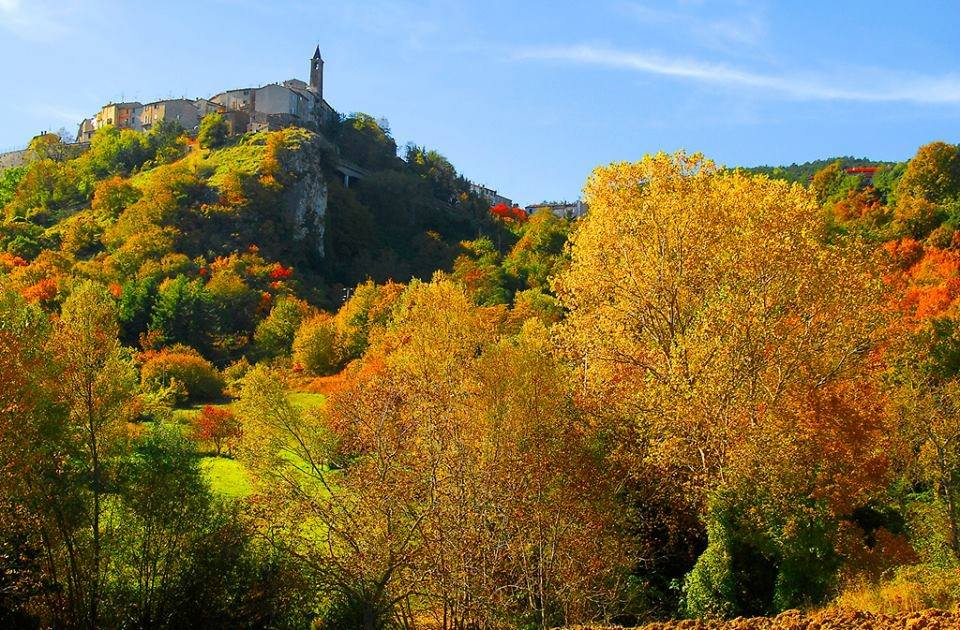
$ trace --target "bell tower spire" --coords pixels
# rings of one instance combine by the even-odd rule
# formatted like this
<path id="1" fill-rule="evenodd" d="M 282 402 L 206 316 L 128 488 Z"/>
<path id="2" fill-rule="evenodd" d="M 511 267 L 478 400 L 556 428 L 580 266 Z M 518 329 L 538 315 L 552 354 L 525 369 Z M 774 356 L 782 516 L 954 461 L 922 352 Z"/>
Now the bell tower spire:
<path id="1" fill-rule="evenodd" d="M 311 60 L 310 83 L 310 89 L 317 94 L 321 103 L 323 98 L 323 70 L 324 62 L 321 56 L 320 50 L 318 45 L 314 54 Z"/>

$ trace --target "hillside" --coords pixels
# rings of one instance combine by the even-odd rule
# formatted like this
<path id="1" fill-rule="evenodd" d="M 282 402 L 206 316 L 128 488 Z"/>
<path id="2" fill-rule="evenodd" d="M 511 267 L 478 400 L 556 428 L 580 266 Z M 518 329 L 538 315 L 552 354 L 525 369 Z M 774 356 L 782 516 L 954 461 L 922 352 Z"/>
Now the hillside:
<path id="1" fill-rule="evenodd" d="M 817 172 L 829 165 L 838 161 L 845 167 L 872 166 L 889 166 L 896 163 L 870 160 L 866 158 L 857 158 L 850 156 L 839 156 L 800 163 L 793 163 L 789 165 L 771 166 L 742 167 L 745 171 L 758 174 L 763 174 L 790 182 L 796 182 L 804 184 L 808 183 Z"/>
<path id="2" fill-rule="evenodd" d="M 34 140 L 29 164 L 0 175 L 0 505 L 0 617 L 3 627 L 427 628 L 574 627 L 578 624 L 694 628 L 950 626 L 960 597 L 960 231 L 960 146 L 925 144 L 909 162 L 852 174 L 831 160 L 804 182 L 718 166 L 699 154 L 660 153 L 596 168 L 584 187 L 589 212 L 578 220 L 484 203 L 440 153 L 409 145 L 401 158 L 387 128 L 358 114 L 320 130 L 294 128 L 229 137 L 216 117 L 204 119 L 196 138 L 164 125 L 142 133 L 101 129 L 86 152 L 71 154 L 52 136 Z"/>
<path id="3" fill-rule="evenodd" d="M 405 161 L 397 158 L 394 141 L 370 117 L 358 115 L 320 133 L 297 128 L 232 137 L 208 148 L 166 126 L 147 134 L 106 128 L 94 137 L 89 151 L 75 157 L 64 152 L 56 136 L 41 136 L 31 145 L 32 162 L 0 174 L 0 200 L 5 216 L 0 231 L 0 244 L 9 281 L 53 309 L 69 291 L 71 280 L 90 277 L 110 286 L 129 309 L 123 314 L 124 338 L 132 342 L 155 333 L 154 306 L 171 280 L 195 290 L 204 306 L 186 316 L 196 319 L 190 340 L 176 333 L 166 341 L 187 341 L 221 364 L 248 352 L 255 328 L 278 299 L 296 297 L 329 308 L 342 300 L 341 286 L 351 287 L 366 279 L 406 281 L 413 276 L 428 278 L 438 269 L 449 269 L 463 239 L 501 230 L 486 211 L 486 205 L 468 192 L 468 184 L 440 154 L 409 146 Z M 348 158 L 368 173 L 362 184 L 346 189 L 336 164 Z"/>

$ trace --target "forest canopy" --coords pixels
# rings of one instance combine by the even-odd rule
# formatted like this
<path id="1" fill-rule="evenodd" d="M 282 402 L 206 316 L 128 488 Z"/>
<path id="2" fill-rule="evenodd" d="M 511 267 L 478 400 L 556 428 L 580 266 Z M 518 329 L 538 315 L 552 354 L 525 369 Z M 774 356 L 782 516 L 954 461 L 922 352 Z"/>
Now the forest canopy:
<path id="1" fill-rule="evenodd" d="M 230 137 L 215 118 L 204 122 L 199 140 L 164 124 L 145 134 L 106 128 L 76 155 L 51 138 L 37 139 L 27 165 L 0 172 L 0 623 L 7 627 L 537 628 L 678 618 L 731 618 L 827 605 L 889 607 L 895 602 L 954 604 L 960 592 L 960 428 L 960 326 L 960 148 L 940 142 L 924 145 L 909 162 L 852 170 L 860 161 L 829 160 L 796 176 L 725 168 L 696 153 L 663 153 L 595 168 L 583 190 L 588 213 L 577 220 L 486 203 L 439 152 L 412 144 L 399 151 L 386 124 L 356 114 L 320 132 L 295 128 Z M 370 173 L 347 187 L 335 170 L 344 158 Z M 301 201 L 320 197 L 326 194 L 322 217 Z"/>

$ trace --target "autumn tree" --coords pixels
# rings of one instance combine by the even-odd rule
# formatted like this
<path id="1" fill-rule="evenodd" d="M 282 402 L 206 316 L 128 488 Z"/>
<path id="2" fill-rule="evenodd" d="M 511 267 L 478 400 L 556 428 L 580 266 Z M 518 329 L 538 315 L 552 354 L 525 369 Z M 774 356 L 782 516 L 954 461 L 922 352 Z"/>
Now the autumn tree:
<path id="1" fill-rule="evenodd" d="M 87 480 L 77 530 L 68 530 L 59 525 L 66 555 L 63 569 L 69 576 L 68 600 L 75 618 L 90 628 L 98 627 L 107 565 L 105 551 L 106 500 L 125 438 L 125 411 L 135 384 L 135 372 L 128 356 L 123 352 L 117 339 L 119 330 L 114 302 L 106 288 L 93 282 L 78 284 L 64 304 L 59 324 L 48 347 L 61 371 L 58 378 L 63 400 L 69 410 L 69 428 L 76 440 L 70 446 L 72 453 L 70 469 Z"/>
<path id="2" fill-rule="evenodd" d="M 69 614 L 76 609 L 67 605 L 66 594 L 61 592 L 48 593 L 43 585 L 54 579 L 62 567 L 60 550 L 54 541 L 58 540 L 56 522 L 53 517 L 66 489 L 61 486 L 56 471 L 66 468 L 67 454 L 63 445 L 69 440 L 65 408 L 60 404 L 56 385 L 57 370 L 50 361 L 46 349 L 52 330 L 51 324 L 39 306 L 30 305 L 16 292 L 5 287 L 0 293 L 0 444 L 0 547 L 0 615 L 6 624 L 30 626 L 33 606 L 49 615 L 49 619 L 65 623 Z"/>
<path id="3" fill-rule="evenodd" d="M 294 363 L 310 374 L 323 376 L 334 373 L 341 363 L 342 354 L 340 338 L 333 317 L 326 313 L 322 313 L 305 320 L 298 329 L 292 345 Z"/>
<path id="4" fill-rule="evenodd" d="M 228 128 L 225 119 L 221 114 L 215 112 L 205 115 L 201 121 L 199 126 L 197 139 L 201 147 L 212 149 L 219 148 L 225 143 L 228 133 Z"/>
<path id="5" fill-rule="evenodd" d="M 906 196 L 919 197 L 938 204 L 955 198 L 960 194 L 960 147 L 942 142 L 934 142 L 921 147 L 908 163 L 905 171 L 899 181 L 897 188 L 898 198 Z"/>
<path id="6" fill-rule="evenodd" d="M 159 351 L 149 351 L 142 355 L 143 363 L 141 370 L 141 383 L 144 389 L 153 390 L 160 390 L 167 387 L 175 387 L 181 400 L 206 401 L 215 400 L 223 396 L 224 380 L 214 366 L 194 349 L 187 346 L 176 345 Z"/>
<path id="7" fill-rule="evenodd" d="M 390 319 L 391 311 L 404 287 L 398 283 L 390 282 L 381 285 L 369 280 L 356 286 L 350 297 L 336 314 L 335 319 L 337 328 L 340 335 L 345 359 L 351 360 L 360 358 L 368 347 L 371 335 L 384 327 Z"/>
<path id="8" fill-rule="evenodd" d="M 342 607 L 330 611 L 356 610 L 364 614 L 354 622 L 365 628 L 382 618 L 410 626 L 418 616 L 431 615 L 443 628 L 481 626 L 509 618 L 541 627 L 603 615 L 602 607 L 592 603 L 612 600 L 623 550 L 616 544 L 607 488 L 572 410 L 565 370 L 550 356 L 548 336 L 542 328 L 529 329 L 521 339 L 497 339 L 502 310 L 477 309 L 462 288 L 442 277 L 431 283 L 413 283 L 399 299 L 389 324 L 377 335 L 365 358 L 351 369 L 348 385 L 320 409 L 304 414 L 285 401 L 281 384 L 261 373 L 248 377 L 240 405 L 245 423 L 244 452 L 264 477 L 275 481 L 270 501 L 271 523 L 314 523 L 324 534 L 323 539 L 288 531 L 301 545 L 301 553 Z"/>
<path id="9" fill-rule="evenodd" d="M 908 163 L 895 188 L 896 205 L 894 215 L 905 234 L 916 238 L 924 238 L 949 218 L 953 224 L 960 207 L 960 147 L 942 142 L 933 142 L 919 148 L 915 155 Z"/>
<path id="10" fill-rule="evenodd" d="M 207 404 L 194 418 L 194 430 L 196 439 L 212 442 L 215 448 L 215 454 L 219 457 L 224 446 L 230 446 L 234 440 L 240 436 L 241 428 L 238 420 L 233 412 L 228 409 L 214 407 Z"/>
<path id="11" fill-rule="evenodd" d="M 660 484 L 680 484 L 706 514 L 706 498 L 712 493 L 755 477 L 751 471 L 785 466 L 770 438 L 823 446 L 831 423 L 856 422 L 862 414 L 841 407 L 832 415 L 817 416 L 807 431 L 798 433 L 798 419 L 807 416 L 816 400 L 829 400 L 831 391 L 871 379 L 871 355 L 882 319 L 879 277 L 868 253 L 854 241 L 826 242 L 816 203 L 803 188 L 761 177 L 722 172 L 700 155 L 653 155 L 636 164 L 620 163 L 595 170 L 585 190 L 591 212 L 572 236 L 572 263 L 555 284 L 569 315 L 561 333 L 572 360 L 580 366 L 581 391 L 603 420 L 604 431 L 619 435 L 616 458 L 637 472 L 651 465 L 660 470 Z M 851 503 L 862 499 L 864 478 L 842 479 L 838 483 Z M 873 461 L 878 443 L 868 440 L 856 443 L 865 459 Z M 830 505 L 835 519 L 847 513 L 851 505 L 838 500 Z M 772 488 L 789 489 L 782 476 L 768 480 Z M 880 436 L 879 427 L 871 427 L 869 436 Z"/>

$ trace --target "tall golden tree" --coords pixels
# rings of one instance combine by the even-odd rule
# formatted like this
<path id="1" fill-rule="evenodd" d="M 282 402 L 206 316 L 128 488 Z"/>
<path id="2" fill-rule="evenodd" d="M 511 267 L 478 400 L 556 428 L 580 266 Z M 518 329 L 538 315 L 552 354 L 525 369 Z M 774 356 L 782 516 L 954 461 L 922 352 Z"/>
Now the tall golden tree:
<path id="1" fill-rule="evenodd" d="M 430 283 L 414 283 L 400 296 L 389 324 L 374 333 L 370 348 L 350 378 L 350 383 L 318 412 L 304 415 L 284 402 L 282 388 L 260 371 L 248 378 L 242 401 L 245 453 L 271 484 L 265 517 L 315 570 L 325 588 L 362 609 L 364 628 L 388 615 L 410 625 L 418 616 L 432 615 L 443 628 L 486 627 L 517 618 L 543 627 L 602 615 L 624 557 L 612 535 L 613 515 L 598 458 L 592 457 L 573 409 L 566 370 L 551 357 L 546 332 L 535 324 L 516 340 L 500 336 L 503 309 L 478 309 L 462 288 L 441 277 Z"/>
<path id="2" fill-rule="evenodd" d="M 572 265 L 556 282 L 557 292 L 570 311 L 561 333 L 571 355 L 581 365 L 584 390 L 589 394 L 605 389 L 618 393 L 605 402 L 615 401 L 630 414 L 631 457 L 648 458 L 680 473 L 698 495 L 723 482 L 741 465 L 747 468 L 770 453 L 757 452 L 755 439 L 772 416 L 797 416 L 809 392 L 863 376 L 878 337 L 880 281 L 869 255 L 853 242 L 827 242 L 816 203 L 801 186 L 721 170 L 700 155 L 660 153 L 633 164 L 619 163 L 597 169 L 585 186 L 590 213 L 572 237 Z"/>
<path id="3" fill-rule="evenodd" d="M 106 567 L 105 507 L 110 491 L 110 479 L 121 456 L 126 436 L 126 411 L 136 384 L 136 373 L 129 356 L 123 352 L 117 338 L 119 332 L 114 301 L 105 287 L 93 282 L 86 282 L 77 286 L 63 305 L 61 316 L 48 348 L 59 371 L 58 380 L 61 398 L 69 411 L 68 426 L 71 460 L 68 468 L 86 482 L 76 528 L 67 527 L 59 516 L 55 519 L 63 545 L 65 571 L 74 619 L 91 628 L 99 627 Z M 76 509 L 76 505 L 64 505 L 64 509 Z"/>

